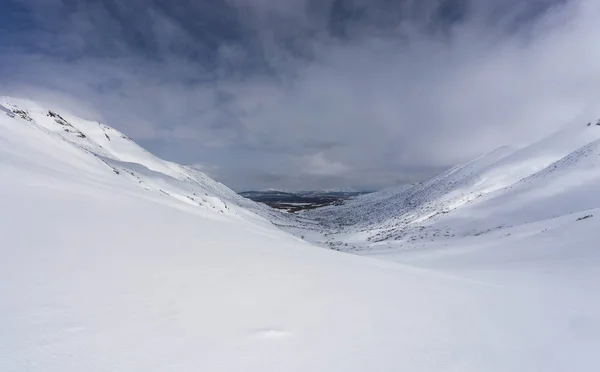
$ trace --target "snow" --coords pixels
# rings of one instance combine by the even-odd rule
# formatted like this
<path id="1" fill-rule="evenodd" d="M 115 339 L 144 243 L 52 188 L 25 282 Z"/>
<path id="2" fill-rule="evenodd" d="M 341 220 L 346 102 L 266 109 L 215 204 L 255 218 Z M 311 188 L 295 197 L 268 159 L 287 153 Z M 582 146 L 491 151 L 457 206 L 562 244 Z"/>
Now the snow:
<path id="1" fill-rule="evenodd" d="M 600 125 L 581 125 L 569 126 L 563 130 L 538 142 L 520 149 L 501 148 L 463 165 L 458 166 L 426 182 L 406 188 L 391 189 L 358 197 L 339 207 L 331 207 L 304 212 L 304 217 L 320 221 L 327 235 L 319 240 L 331 246 L 348 244 L 358 250 L 369 247 L 373 243 L 391 241 L 403 241 L 410 247 L 416 242 L 444 237 L 456 237 L 480 234 L 496 229 L 547 219 L 579 211 L 600 207 L 600 198 L 595 191 L 599 186 Z"/>
<path id="2" fill-rule="evenodd" d="M 542 215 L 535 221 L 480 235 L 415 243 L 408 252 L 403 241 L 384 241 L 363 246 L 362 257 L 316 247 L 277 228 L 275 224 L 300 232 L 308 226 L 307 240 L 318 239 L 317 220 L 286 215 L 248 201 L 198 171 L 156 158 L 119 132 L 103 124 L 56 112 L 69 125 L 58 123 L 48 110 L 28 101 L 1 98 L 0 105 L 16 115 L 0 115 L 0 330 L 0 371 L 147 371 L 383 371 L 596 371 L 600 365 L 600 283 L 598 248 L 600 208 L 592 197 L 598 153 L 590 127 L 584 144 L 577 143 L 544 162 L 558 170 L 534 173 L 504 193 L 497 189 L 461 205 L 444 193 L 473 187 L 482 192 L 481 172 L 493 171 L 493 165 L 514 153 L 504 149 L 425 184 L 386 194 L 383 201 L 370 194 L 348 203 L 378 226 L 385 222 L 375 211 L 422 189 L 434 192 L 424 200 L 436 207 L 453 204 L 456 213 L 481 201 L 492 204 L 494 192 L 508 198 L 545 187 L 543 201 L 580 196 L 582 203 L 557 207 L 558 218 Z M 366 223 L 336 227 L 330 234 L 371 234 Z M 512 218 L 523 211 L 500 202 L 507 207 L 497 218 Z M 556 187 L 573 188 L 573 194 L 556 193 Z M 578 178 L 566 185 L 561 174 Z M 334 215 L 334 208 L 315 213 Z M 411 212 L 418 218 L 431 212 Z"/>

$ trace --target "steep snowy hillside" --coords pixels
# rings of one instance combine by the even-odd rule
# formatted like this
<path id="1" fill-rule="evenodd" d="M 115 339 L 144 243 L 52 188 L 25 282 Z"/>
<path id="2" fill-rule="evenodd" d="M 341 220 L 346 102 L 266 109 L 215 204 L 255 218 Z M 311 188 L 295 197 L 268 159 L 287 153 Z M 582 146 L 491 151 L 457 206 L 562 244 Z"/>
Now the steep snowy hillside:
<path id="1" fill-rule="evenodd" d="M 5 130 L 14 132 L 15 136 L 44 137 L 44 141 L 68 150 L 70 154 L 66 160 L 53 153 L 43 155 L 53 157 L 57 164 L 83 162 L 87 163 L 86 172 L 96 172 L 98 177 L 105 178 L 107 170 L 113 173 L 114 177 L 105 181 L 119 184 L 128 183 L 139 189 L 148 191 L 147 195 L 158 196 L 222 213 L 237 215 L 251 216 L 248 210 L 273 220 L 285 219 L 284 215 L 244 198 L 195 169 L 166 161 L 158 158 L 139 146 L 124 134 L 102 123 L 86 120 L 64 113 L 56 112 L 30 101 L 0 96 L 0 107 L 6 116 L 24 121 L 29 127 L 6 126 Z M 31 150 L 36 151 L 37 144 L 32 141 Z M 66 143 L 58 145 L 57 138 Z"/>
<path id="2" fill-rule="evenodd" d="M 435 239 L 481 234 L 495 229 L 559 216 L 600 206 L 597 202 L 598 196 L 591 191 L 600 186 L 600 182 L 596 177 L 600 170 L 596 140 L 600 139 L 600 125 L 583 125 L 569 127 L 539 142 L 518 150 L 502 147 L 469 163 L 454 168 L 426 182 L 412 187 L 375 193 L 356 198 L 341 207 L 332 207 L 306 212 L 305 216 L 321 221 L 322 230 L 326 236 L 320 239 L 341 250 L 361 249 L 383 241 L 401 241 L 408 244 Z"/>
<path id="3" fill-rule="evenodd" d="M 600 140 L 595 140 L 531 176 L 523 179 L 509 187 L 487 195 L 477 202 L 466 206 L 445 219 L 441 218 L 431 226 L 440 229 L 450 230 L 461 235 L 474 234 L 481 234 L 492 230 L 541 221 L 567 215 L 574 215 L 574 218 L 586 215 L 589 210 L 600 208 Z"/>

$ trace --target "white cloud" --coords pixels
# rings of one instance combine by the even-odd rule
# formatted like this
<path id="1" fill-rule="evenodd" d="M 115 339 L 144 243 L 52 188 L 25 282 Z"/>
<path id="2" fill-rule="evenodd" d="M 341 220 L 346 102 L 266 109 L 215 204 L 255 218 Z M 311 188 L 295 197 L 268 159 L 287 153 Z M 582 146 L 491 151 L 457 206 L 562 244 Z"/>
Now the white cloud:
<path id="1" fill-rule="evenodd" d="M 337 176 L 341 175 L 350 170 L 347 166 L 339 162 L 328 160 L 323 153 L 318 153 L 313 155 L 309 156 L 304 159 L 305 161 L 304 172 L 311 175 Z"/>

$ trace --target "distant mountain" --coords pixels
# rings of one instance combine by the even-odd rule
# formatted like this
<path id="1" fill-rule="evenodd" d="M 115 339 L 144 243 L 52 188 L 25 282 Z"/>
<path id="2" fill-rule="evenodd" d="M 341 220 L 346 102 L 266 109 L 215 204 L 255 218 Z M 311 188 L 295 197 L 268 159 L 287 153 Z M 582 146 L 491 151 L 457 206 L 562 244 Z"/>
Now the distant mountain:
<path id="1" fill-rule="evenodd" d="M 276 197 L 280 198 L 291 197 L 295 197 L 299 195 L 291 192 L 276 190 L 265 190 L 263 191 L 248 191 L 240 192 L 239 195 L 250 199 L 260 197 Z"/>
<path id="2" fill-rule="evenodd" d="M 277 190 L 265 190 L 263 191 L 248 191 L 238 193 L 244 197 L 250 199 L 256 202 L 264 203 L 274 208 L 280 209 L 292 212 L 297 212 L 301 210 L 317 208 L 322 207 L 327 205 L 338 204 L 349 198 L 355 197 L 364 194 L 364 192 L 331 190 L 320 190 L 293 192 L 288 192 Z"/>
<path id="3" fill-rule="evenodd" d="M 342 196 L 349 197 L 361 195 L 366 194 L 372 191 L 358 191 L 354 189 L 350 188 L 342 188 L 340 189 L 323 189 L 315 190 L 301 191 L 297 192 L 298 195 L 309 196 Z"/>
<path id="4" fill-rule="evenodd" d="M 250 198 L 257 197 L 275 197 L 279 196 L 284 197 L 288 196 L 293 197 L 305 196 L 308 197 L 315 196 L 313 197 L 328 196 L 357 196 L 373 192 L 371 191 L 359 191 L 349 188 L 344 189 L 325 189 L 296 191 L 292 191 L 276 189 L 255 190 L 239 192 L 240 195 Z"/>
<path id="5" fill-rule="evenodd" d="M 355 189 L 350 187 L 345 187 L 341 188 L 332 188 L 324 189 L 304 190 L 298 191 L 298 193 L 360 193 L 361 191 Z"/>

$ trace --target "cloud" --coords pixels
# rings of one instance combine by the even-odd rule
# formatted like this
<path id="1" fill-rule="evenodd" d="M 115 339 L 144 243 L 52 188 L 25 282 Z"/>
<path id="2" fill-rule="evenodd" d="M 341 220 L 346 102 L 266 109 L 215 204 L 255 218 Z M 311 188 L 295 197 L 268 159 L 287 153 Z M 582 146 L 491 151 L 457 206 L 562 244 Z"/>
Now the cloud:
<path id="1" fill-rule="evenodd" d="M 311 175 L 333 176 L 337 176 L 341 175 L 350 170 L 350 168 L 342 163 L 328 160 L 322 152 L 306 157 L 306 163 L 304 167 L 304 172 Z"/>
<path id="2" fill-rule="evenodd" d="M 492 0 L 478 1 L 456 0 L 403 1 L 363 0 L 212 0 L 208 1 L 26 0 L 10 11 L 28 28 L 12 23 L 0 41 L 0 88 L 10 93 L 51 101 L 83 115 L 112 124 L 163 157 L 180 162 L 212 166 L 218 179 L 237 189 L 279 187 L 289 189 L 350 187 L 374 189 L 428 178 L 443 169 L 505 144 L 523 145 L 574 121 L 588 122 L 595 117 L 600 95 L 600 49 L 591 47 L 600 31 L 600 5 L 594 0 Z"/>

